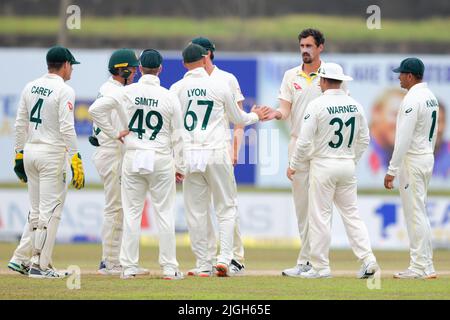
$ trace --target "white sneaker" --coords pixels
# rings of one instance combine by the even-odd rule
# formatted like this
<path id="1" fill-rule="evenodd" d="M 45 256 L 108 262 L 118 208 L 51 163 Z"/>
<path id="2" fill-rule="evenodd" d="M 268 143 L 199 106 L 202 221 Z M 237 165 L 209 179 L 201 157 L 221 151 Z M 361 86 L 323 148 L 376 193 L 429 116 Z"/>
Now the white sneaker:
<path id="1" fill-rule="evenodd" d="M 131 273 L 127 273 L 123 272 L 120 274 L 120 278 L 125 280 L 134 279 L 136 276 L 136 274 Z"/>
<path id="2" fill-rule="evenodd" d="M 178 270 L 174 271 L 172 270 L 168 270 L 163 272 L 163 279 L 166 280 L 180 280 L 184 279 L 184 277 L 183 273 Z"/>
<path id="3" fill-rule="evenodd" d="M 29 277 L 32 278 L 37 278 L 41 279 L 45 278 L 50 279 L 60 279 L 64 278 L 70 274 L 67 272 L 59 272 L 53 269 L 49 268 L 45 270 L 40 269 L 37 265 L 32 265 L 29 272 Z"/>
<path id="4" fill-rule="evenodd" d="M 197 276 L 200 271 L 198 268 L 194 268 L 189 270 L 188 269 L 187 276 Z"/>
<path id="5" fill-rule="evenodd" d="M 434 272 L 428 274 L 424 273 L 419 273 L 409 268 L 404 271 L 396 273 L 393 277 L 396 279 L 436 279 L 437 277 L 436 273 Z"/>
<path id="6" fill-rule="evenodd" d="M 308 271 L 300 273 L 299 277 L 304 278 L 312 279 L 323 278 L 331 278 L 331 274 L 329 270 L 316 271 L 314 268 L 310 268 Z"/>
<path id="7" fill-rule="evenodd" d="M 137 275 L 149 275 L 150 273 L 149 269 L 144 268 L 140 267 L 138 267 L 135 273 Z"/>
<path id="8" fill-rule="evenodd" d="M 122 272 L 122 267 L 120 266 L 112 266 L 114 267 L 107 269 L 109 268 L 105 268 L 107 267 L 98 270 L 97 273 L 101 275 L 120 275 Z"/>
<path id="9" fill-rule="evenodd" d="M 230 276 L 241 276 L 244 274 L 245 268 L 244 264 L 239 263 L 237 260 L 233 259 L 231 261 L 229 270 Z"/>
<path id="10" fill-rule="evenodd" d="M 300 277 L 300 274 L 303 272 L 308 272 L 312 267 L 312 265 L 308 262 L 305 264 L 299 264 L 292 268 L 289 268 L 282 271 L 282 275 L 285 276 L 296 277 Z"/>
<path id="11" fill-rule="evenodd" d="M 376 272 L 380 270 L 379 265 L 374 261 L 373 261 L 366 264 L 364 263 L 362 264 L 360 269 L 357 275 L 357 278 L 362 279 L 364 279 L 373 278 Z"/>
<path id="12" fill-rule="evenodd" d="M 215 265 L 216 270 L 216 275 L 219 277 L 228 277 L 229 275 L 229 265 L 223 262 L 220 262 Z"/>

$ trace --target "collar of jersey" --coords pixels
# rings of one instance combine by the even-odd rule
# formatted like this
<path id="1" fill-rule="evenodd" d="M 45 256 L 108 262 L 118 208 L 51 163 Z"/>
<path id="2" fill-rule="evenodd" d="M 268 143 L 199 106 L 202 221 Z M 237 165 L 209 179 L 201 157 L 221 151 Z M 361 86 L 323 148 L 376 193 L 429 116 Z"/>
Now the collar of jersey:
<path id="1" fill-rule="evenodd" d="M 345 91 L 341 89 L 329 89 L 327 90 L 322 94 L 327 95 L 345 95 Z"/>
<path id="2" fill-rule="evenodd" d="M 425 82 L 420 82 L 422 83 L 418 83 L 413 86 L 409 89 L 409 92 L 414 91 L 418 89 L 428 88 L 427 87 L 427 83 Z"/>
<path id="3" fill-rule="evenodd" d="M 196 68 L 187 72 L 184 76 L 185 77 L 205 77 L 209 76 L 205 69 L 203 67 L 199 67 L 197 68 Z"/>
<path id="4" fill-rule="evenodd" d="M 141 83 L 153 85 L 160 85 L 160 81 L 159 77 L 158 77 L 154 75 L 148 74 L 144 74 L 146 75 L 142 75 L 138 82 Z"/>
<path id="5" fill-rule="evenodd" d="M 44 77 L 50 78 L 52 79 L 56 79 L 61 81 L 64 82 L 64 79 L 60 76 L 56 74 L 52 73 L 47 73 Z"/>
<path id="6" fill-rule="evenodd" d="M 219 67 L 215 65 L 214 66 L 212 73 L 211 71 L 211 75 L 212 75 L 216 72 L 220 71 Z"/>
<path id="7" fill-rule="evenodd" d="M 316 72 L 311 72 L 309 75 L 304 72 L 303 70 L 303 66 L 304 64 L 302 63 L 299 68 L 297 75 L 302 77 L 306 80 L 308 84 L 312 84 L 311 83 L 318 75 L 318 73 Z M 322 60 L 321 63 L 322 65 Z M 320 66 L 319 67 L 320 69 Z"/>
<path id="8" fill-rule="evenodd" d="M 111 76 L 109 79 L 110 82 L 115 85 L 118 86 L 122 87 L 123 85 L 123 84 L 116 80 Z"/>

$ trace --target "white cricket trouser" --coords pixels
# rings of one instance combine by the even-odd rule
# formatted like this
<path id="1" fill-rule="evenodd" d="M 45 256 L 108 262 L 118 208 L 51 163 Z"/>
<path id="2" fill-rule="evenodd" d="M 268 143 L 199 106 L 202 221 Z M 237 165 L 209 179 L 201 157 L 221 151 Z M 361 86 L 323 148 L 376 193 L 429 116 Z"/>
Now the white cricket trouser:
<path id="1" fill-rule="evenodd" d="M 209 207 L 207 217 L 207 228 L 208 250 L 208 260 L 211 260 L 213 264 L 216 262 L 217 250 L 217 239 L 215 229 L 212 220 L 212 212 L 213 208 Z M 239 224 L 239 211 L 236 214 L 236 220 L 233 237 L 234 237 L 233 243 L 233 259 L 234 259 L 240 262 L 244 262 L 244 249 L 243 242 L 241 236 Z M 197 260 L 197 267 L 200 267 L 200 262 Z"/>
<path id="2" fill-rule="evenodd" d="M 104 185 L 104 194 L 105 198 L 104 217 L 101 235 L 102 239 L 102 260 L 108 269 L 120 264 L 119 259 L 120 247 L 122 239 L 123 223 L 123 212 L 122 208 L 120 180 L 121 176 L 122 154 L 119 148 L 100 147 L 96 149 L 93 158 L 93 162 L 101 178 Z"/>
<path id="3" fill-rule="evenodd" d="M 208 211 L 210 204 L 212 195 L 214 207 L 218 223 L 219 233 L 220 251 L 216 261 L 229 264 L 233 256 L 233 234 L 235 226 L 237 210 L 237 189 L 230 157 L 228 150 L 222 149 L 217 149 L 212 152 L 209 163 L 207 164 L 205 172 L 188 172 L 183 182 L 183 190 L 187 225 L 189 231 L 192 250 L 197 259 L 197 266 L 203 270 L 209 270 L 212 266 L 211 255 L 208 250 L 208 239 L 207 232 L 212 229 L 208 227 Z"/>
<path id="4" fill-rule="evenodd" d="M 407 154 L 402 163 L 399 174 L 399 190 L 410 243 L 410 265 L 411 269 L 420 273 L 424 272 L 428 274 L 435 272 L 432 259 L 433 254 L 431 229 L 429 219 L 427 215 L 426 204 L 427 193 L 429 182 L 431 178 L 434 162 L 434 157 L 432 154 L 424 155 L 413 155 Z"/>
<path id="5" fill-rule="evenodd" d="M 120 255 L 120 262 L 125 271 L 132 270 L 138 267 L 139 255 L 139 245 L 141 226 L 142 213 L 147 192 L 150 192 L 153 206 L 156 216 L 156 222 L 159 233 L 159 264 L 165 270 L 178 270 L 178 263 L 176 259 L 175 216 L 174 210 L 176 193 L 175 182 L 175 172 L 174 163 L 172 155 L 166 155 L 155 153 L 154 169 L 152 173 L 146 174 L 133 173 L 132 170 L 133 159 L 135 158 L 135 150 L 127 150 L 123 158 L 121 191 L 124 216 L 123 233 Z"/>
<path id="6" fill-rule="evenodd" d="M 357 183 L 355 175 L 355 164 L 353 159 L 319 159 L 317 158 L 310 161 L 310 175 L 309 208 L 308 214 L 309 222 L 309 234 L 311 262 L 314 268 L 318 271 L 324 270 L 329 272 L 329 250 L 331 239 L 331 222 L 333 210 L 333 201 L 341 215 L 350 245 L 354 253 L 359 260 L 365 263 L 376 261 L 371 249 L 369 237 L 367 229 L 358 212 L 357 201 Z"/>
<path id="7" fill-rule="evenodd" d="M 41 269 L 47 269 L 51 263 L 53 249 L 64 203 L 67 190 L 66 176 L 67 154 L 63 147 L 62 149 L 51 146 L 40 144 L 26 144 L 24 150 L 24 165 L 28 180 L 27 184 L 30 202 L 30 211 L 29 218 L 30 234 L 32 249 L 32 263 L 38 264 Z"/>
<path id="8" fill-rule="evenodd" d="M 28 213 L 27 220 L 25 224 L 19 244 L 14 252 L 12 257 L 11 260 L 12 261 L 16 263 L 22 263 L 26 265 L 29 265 L 32 254 L 31 233 L 29 223 L 29 217 L 30 213 Z"/>
<path id="9" fill-rule="evenodd" d="M 310 259 L 309 229 L 308 226 L 308 209 L 309 177 L 309 169 L 306 168 L 302 170 L 297 170 L 292 182 L 292 189 L 299 233 L 301 241 L 301 246 L 297 261 L 297 264 L 306 264 Z M 297 139 L 297 137 L 291 137 L 288 147 L 288 155 L 290 160 L 293 153 Z"/>

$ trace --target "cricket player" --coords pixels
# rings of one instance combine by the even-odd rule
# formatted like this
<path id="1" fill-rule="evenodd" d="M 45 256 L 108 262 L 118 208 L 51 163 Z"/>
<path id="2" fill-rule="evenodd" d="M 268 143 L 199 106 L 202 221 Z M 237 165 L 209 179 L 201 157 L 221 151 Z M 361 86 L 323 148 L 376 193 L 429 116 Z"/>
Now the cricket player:
<path id="1" fill-rule="evenodd" d="M 120 252 L 120 263 L 123 269 L 121 279 L 129 279 L 141 274 L 138 267 L 140 230 L 142 213 L 147 192 L 150 192 L 156 216 L 156 221 L 159 232 L 159 262 L 163 272 L 163 278 L 171 280 L 183 279 L 183 275 L 178 269 L 178 263 L 176 259 L 175 220 L 174 208 L 176 195 L 175 182 L 183 179 L 184 171 L 182 160 L 182 154 L 176 153 L 175 163 L 173 152 L 175 147 L 183 150 L 181 109 L 178 99 L 166 89 L 160 86 L 159 75 L 162 69 L 162 57 L 158 51 L 152 49 L 148 49 L 143 51 L 140 57 L 140 70 L 143 75 L 138 82 L 125 87 L 110 96 L 106 96 L 96 100 L 90 108 L 89 112 L 98 126 L 107 136 L 124 141 L 126 151 L 123 158 L 121 191 L 124 215 L 123 236 Z M 120 128 L 114 127 L 112 122 L 106 116 L 113 108 L 117 111 L 121 124 Z M 172 148 L 172 139 L 174 144 Z"/>
<path id="2" fill-rule="evenodd" d="M 192 249 L 198 262 L 199 276 L 208 277 L 213 275 L 213 262 L 207 250 L 208 243 L 207 234 L 207 221 L 208 209 L 212 193 L 215 212 L 218 220 L 220 249 L 215 268 L 218 276 L 228 276 L 231 261 L 233 257 L 233 236 L 235 225 L 237 208 L 236 193 L 236 185 L 234 177 L 229 145 L 229 128 L 228 121 L 238 124 L 247 125 L 255 123 L 266 116 L 269 111 L 265 109 L 253 108 L 251 113 L 246 113 L 239 108 L 233 95 L 230 91 L 228 83 L 210 77 L 205 69 L 207 52 L 202 46 L 191 43 L 183 51 L 183 59 L 184 65 L 188 71 L 181 80 L 172 85 L 171 89 L 179 98 L 183 112 L 185 135 L 185 144 L 186 176 L 183 182 L 183 187 L 186 218 L 190 236 Z"/>
<path id="3" fill-rule="evenodd" d="M 29 277 L 36 278 L 61 278 L 68 274 L 56 271 L 52 266 L 52 255 L 54 244 L 67 190 L 66 177 L 66 167 L 69 158 L 72 172 L 72 185 L 77 189 L 84 188 L 84 173 L 80 154 L 78 152 L 73 111 L 75 100 L 75 94 L 73 89 L 64 82 L 71 78 L 73 64 L 79 64 L 68 49 L 60 46 L 56 46 L 49 49 L 46 56 L 48 73 L 26 85 L 21 96 L 15 125 L 16 131 L 16 142 L 15 147 L 16 157 L 14 170 L 20 179 L 28 184 L 28 190 L 31 207 L 28 218 L 29 231 L 25 231 L 20 244 L 14 255 L 24 258 L 28 249 L 27 242 L 31 243 L 31 265 L 29 271 Z M 27 270 L 14 270 L 23 273 Z M 14 256 L 9 267 L 14 261 Z"/>
<path id="4" fill-rule="evenodd" d="M 305 29 L 298 36 L 299 44 L 303 62 L 300 66 L 291 69 L 285 72 L 278 97 L 280 104 L 279 108 L 271 113 L 267 119 L 285 120 L 289 119 L 291 137 L 288 148 L 288 157 L 291 158 L 296 141 L 299 136 L 306 107 L 312 100 L 318 97 L 322 94 L 319 82 L 318 69 L 323 63 L 320 58 L 320 54 L 323 50 L 325 40 L 323 35 L 319 30 L 313 29 Z M 308 241 L 308 221 L 307 217 L 308 209 L 308 190 L 309 164 L 304 162 L 304 168 L 297 168 L 296 173 L 292 181 L 292 190 L 294 197 L 294 201 L 301 243 L 301 249 L 299 253 L 296 266 L 282 271 L 282 275 L 287 276 L 297 276 L 302 272 L 308 271 L 311 267 L 309 260 L 310 252 L 310 247 Z"/>
<path id="5" fill-rule="evenodd" d="M 191 40 L 192 43 L 200 45 L 207 50 L 205 69 L 212 79 L 217 79 L 227 83 L 240 109 L 243 109 L 243 102 L 245 99 L 240 89 L 239 83 L 234 75 L 221 69 L 213 63 L 214 58 L 215 46 L 209 39 L 202 37 L 198 37 Z M 234 233 L 233 258 L 230 265 L 230 274 L 234 275 L 243 275 L 245 267 L 243 263 L 244 259 L 244 249 L 239 226 L 239 212 L 236 213 L 236 221 Z M 244 131 L 244 127 L 240 125 L 234 125 L 233 136 L 233 142 L 231 142 L 230 135 L 227 136 L 231 148 L 232 162 L 234 166 L 237 165 L 239 152 L 243 139 Z M 213 261 L 217 254 L 217 243 L 216 234 L 212 222 L 212 218 L 211 214 L 207 214 L 207 221 L 208 252 Z M 197 268 L 189 270 L 187 274 L 191 276 L 198 275 L 198 260 L 197 263 Z"/>
<path id="6" fill-rule="evenodd" d="M 93 162 L 102 180 L 104 187 L 105 202 L 103 226 L 101 234 L 102 240 L 102 258 L 98 273 L 104 275 L 119 275 L 122 270 L 119 260 L 120 247 L 122 238 L 123 213 L 120 188 L 121 171 L 123 152 L 122 145 L 118 139 L 112 139 L 103 133 L 94 122 L 93 129 L 93 136 L 89 137 L 91 144 L 97 147 L 93 156 Z M 108 63 L 108 67 L 111 77 L 99 88 L 98 98 L 112 95 L 120 88 L 132 82 L 139 62 L 134 51 L 130 49 L 120 49 L 113 52 Z M 115 110 L 111 110 L 108 115 L 116 128 L 120 127 L 120 122 Z"/>
<path id="7" fill-rule="evenodd" d="M 385 189 L 393 189 L 393 181 L 397 175 L 399 179 L 399 190 L 410 243 L 410 265 L 405 271 L 394 274 L 394 278 L 403 279 L 432 279 L 437 278 L 432 259 L 432 239 L 430 223 L 427 213 L 426 206 L 427 191 L 434 165 L 434 152 L 439 114 L 439 105 L 437 99 L 428 87 L 426 83 L 422 82 L 424 71 L 424 64 L 419 58 L 407 58 L 402 61 L 399 67 L 394 69 L 393 72 L 399 73 L 400 86 L 408 91 L 401 103 L 397 117 L 395 144 L 393 153 L 384 182 Z"/>
<path id="8" fill-rule="evenodd" d="M 304 278 L 326 278 L 331 277 L 329 262 L 329 248 L 331 240 L 331 222 L 334 203 L 341 214 L 349 241 L 354 253 L 362 263 L 358 278 L 371 278 L 379 268 L 371 249 L 367 228 L 359 216 L 357 205 L 357 185 L 354 167 L 369 144 L 369 130 L 362 106 L 341 89 L 342 81 L 352 81 L 351 77 L 344 75 L 341 65 L 333 63 L 323 63 L 319 71 L 320 86 L 324 94 L 309 103 L 304 114 L 302 128 L 293 153 L 287 173 L 289 179 L 293 179 L 296 170 L 303 169 L 306 163 L 310 162 L 309 177 L 308 209 L 309 229 L 310 259 L 312 266 L 309 270 L 301 272 L 298 276 Z"/>

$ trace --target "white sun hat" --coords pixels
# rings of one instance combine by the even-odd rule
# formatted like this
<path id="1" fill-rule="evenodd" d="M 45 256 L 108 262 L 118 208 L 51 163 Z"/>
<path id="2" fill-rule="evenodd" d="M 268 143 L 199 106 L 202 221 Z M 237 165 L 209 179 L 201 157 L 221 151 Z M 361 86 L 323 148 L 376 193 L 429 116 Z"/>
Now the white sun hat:
<path id="1" fill-rule="evenodd" d="M 337 80 L 345 81 L 349 81 L 353 80 L 353 78 L 344 74 L 343 72 L 343 68 L 338 64 L 334 63 L 323 63 L 320 67 L 318 73 L 320 77 Z"/>

